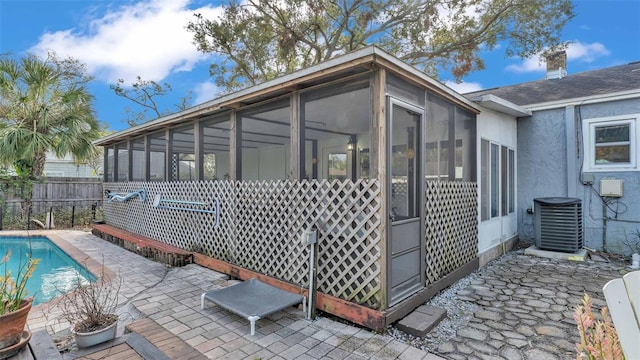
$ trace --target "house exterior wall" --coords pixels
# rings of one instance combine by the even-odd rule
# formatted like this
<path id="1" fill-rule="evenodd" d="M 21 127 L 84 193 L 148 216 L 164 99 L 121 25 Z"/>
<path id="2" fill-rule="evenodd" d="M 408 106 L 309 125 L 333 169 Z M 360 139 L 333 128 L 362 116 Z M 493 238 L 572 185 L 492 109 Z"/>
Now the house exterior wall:
<path id="1" fill-rule="evenodd" d="M 589 248 L 603 250 L 606 244 L 606 251 L 621 254 L 629 254 L 631 249 L 623 243 L 640 240 L 635 234 L 640 224 L 640 171 L 590 172 L 594 179 L 593 186 L 582 184 L 585 146 L 585 119 L 601 118 L 640 113 L 640 99 L 631 99 L 611 102 L 563 107 L 549 110 L 535 111 L 532 116 L 518 120 L 518 218 L 518 236 L 525 241 L 534 242 L 534 215 L 528 213 L 527 209 L 533 207 L 533 199 L 541 197 L 575 197 L 582 200 L 584 245 Z M 600 182 L 602 178 L 623 180 L 624 195 L 616 201 L 611 201 L 607 216 L 612 219 L 603 222 L 603 201 L 599 196 Z"/>
<path id="2" fill-rule="evenodd" d="M 45 163 L 44 172 L 44 176 L 55 177 L 93 177 L 97 178 L 102 176 L 94 171 L 95 170 L 84 164 L 77 165 L 67 162 L 49 161 Z"/>
<path id="3" fill-rule="evenodd" d="M 530 242 L 534 242 L 534 216 L 528 213 L 526 209 L 533 208 L 533 199 L 543 197 L 563 197 L 568 196 L 567 191 L 566 128 L 565 124 L 564 109 L 556 109 L 536 112 L 530 117 L 519 119 L 517 132 L 518 136 L 518 151 L 517 155 L 518 165 L 518 183 L 517 200 L 518 234 L 520 239 Z"/>
<path id="4" fill-rule="evenodd" d="M 46 155 L 46 160 L 43 171 L 45 176 L 52 177 L 101 177 L 101 174 L 98 173 L 87 164 L 75 164 L 72 155 L 69 154 L 61 158 L 56 157 L 53 153 L 47 152 Z"/>
<path id="5" fill-rule="evenodd" d="M 481 140 L 487 140 L 494 144 L 507 147 L 516 150 L 516 157 L 519 152 L 517 134 L 519 124 L 513 116 L 506 115 L 492 110 L 483 108 L 481 113 L 477 116 L 477 124 L 478 138 L 476 156 L 477 154 L 477 163 L 481 165 Z M 513 238 L 517 232 L 517 226 L 516 213 L 507 214 L 506 216 L 500 216 L 482 221 L 479 209 L 478 214 L 478 252 L 481 259 L 481 266 L 501 254 L 491 251 L 497 247 L 501 247 L 503 242 Z M 482 170 L 482 166 L 478 166 L 477 172 L 478 186 L 479 190 L 478 195 L 478 204 L 482 204 L 481 200 L 482 178 L 481 174 Z M 515 183 L 518 184 L 517 176 Z M 518 165 L 516 160 L 516 170 Z"/>

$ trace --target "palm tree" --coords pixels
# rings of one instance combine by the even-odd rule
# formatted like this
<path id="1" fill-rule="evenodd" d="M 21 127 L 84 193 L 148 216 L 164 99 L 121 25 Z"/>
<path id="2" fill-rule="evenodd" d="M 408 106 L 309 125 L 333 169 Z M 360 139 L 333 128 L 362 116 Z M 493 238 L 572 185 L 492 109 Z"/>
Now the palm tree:
<path id="1" fill-rule="evenodd" d="M 0 165 L 13 166 L 19 176 L 33 178 L 42 177 L 47 150 L 60 158 L 71 153 L 77 161 L 84 161 L 95 155 L 96 150 L 91 142 L 99 137 L 100 126 L 96 119 L 92 105 L 93 98 L 86 87 L 92 78 L 87 75 L 84 65 L 73 59 L 58 60 L 52 52 L 44 59 L 32 54 L 17 60 L 7 55 L 0 55 Z"/>

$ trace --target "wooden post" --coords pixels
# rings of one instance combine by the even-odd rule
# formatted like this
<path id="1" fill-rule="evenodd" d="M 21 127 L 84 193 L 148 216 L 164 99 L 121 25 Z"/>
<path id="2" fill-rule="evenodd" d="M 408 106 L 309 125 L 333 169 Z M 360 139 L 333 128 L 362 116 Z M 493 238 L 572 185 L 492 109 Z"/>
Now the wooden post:
<path id="1" fill-rule="evenodd" d="M 150 181 L 150 177 L 151 165 L 150 163 L 151 159 L 151 139 L 150 135 L 145 135 L 144 138 L 144 154 L 145 178 L 144 176 L 145 181 Z"/>
<path id="2" fill-rule="evenodd" d="M 204 180 L 204 168 L 203 163 L 204 159 L 203 142 L 204 140 L 202 128 L 200 121 L 196 120 L 193 125 L 194 127 L 194 152 L 196 172 L 196 180 Z"/>
<path id="3" fill-rule="evenodd" d="M 299 110 L 299 94 L 295 91 L 290 94 L 290 141 L 291 139 L 290 148 L 291 155 L 290 162 L 290 169 L 293 179 L 298 180 L 305 178 L 305 163 L 304 124 L 301 124 Z"/>
<path id="4" fill-rule="evenodd" d="M 230 154 L 230 172 L 229 170 L 230 179 L 234 181 L 241 180 L 241 171 L 242 167 L 241 160 L 241 125 L 240 121 L 237 117 L 237 110 L 231 110 L 230 115 L 230 130 L 229 134 L 230 138 L 230 148 L 229 146 Z"/>
<path id="5" fill-rule="evenodd" d="M 132 181 L 133 175 L 132 177 L 133 167 L 133 141 L 129 140 L 127 140 L 127 154 L 128 162 L 127 177 L 127 181 Z"/>
<path id="6" fill-rule="evenodd" d="M 172 166 L 173 149 L 172 138 L 172 133 L 168 127 L 165 130 L 165 154 L 166 152 L 165 159 L 165 168 L 164 181 L 172 181 Z"/>
<path id="7" fill-rule="evenodd" d="M 110 146 L 106 146 L 104 147 L 103 148 L 103 180 L 106 184 L 106 182 L 110 182 L 109 177 L 109 175 L 108 175 L 110 171 L 113 171 L 113 169 L 110 169 L 108 165 L 108 161 L 109 149 L 110 149 L 114 148 Z M 1 228 L 0 226 L 0 230 L 2 230 Z"/>
<path id="8" fill-rule="evenodd" d="M 385 87 L 386 83 L 386 72 L 384 68 L 379 68 L 374 72 L 372 84 L 372 105 L 373 109 L 372 118 L 372 142 L 370 159 L 371 177 L 377 179 L 380 185 L 380 197 L 381 201 L 380 212 L 380 232 L 381 236 L 380 247 L 380 272 L 381 294 L 381 301 L 380 310 L 386 310 L 388 303 L 388 295 L 390 291 L 390 285 L 388 273 L 389 263 L 389 240 L 390 226 L 388 208 L 388 177 L 387 170 L 388 166 L 387 157 L 387 136 L 386 101 Z"/>

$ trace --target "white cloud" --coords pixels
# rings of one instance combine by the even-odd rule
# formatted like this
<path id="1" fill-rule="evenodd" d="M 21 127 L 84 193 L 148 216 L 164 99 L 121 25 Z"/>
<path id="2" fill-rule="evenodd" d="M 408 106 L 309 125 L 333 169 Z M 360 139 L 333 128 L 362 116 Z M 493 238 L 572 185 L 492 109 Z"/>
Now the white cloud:
<path id="1" fill-rule="evenodd" d="M 196 86 L 193 91 L 195 96 L 194 104 L 197 105 L 213 99 L 218 97 L 222 90 L 222 89 L 211 82 L 205 82 L 197 85 Z"/>
<path id="2" fill-rule="evenodd" d="M 570 44 L 567 50 L 567 57 L 568 61 L 575 60 L 590 63 L 594 61 L 598 58 L 610 55 L 610 51 L 604 45 L 600 43 L 585 44 L 578 42 Z"/>
<path id="3" fill-rule="evenodd" d="M 567 56 L 567 62 L 573 61 L 577 61 L 590 63 L 602 57 L 609 56 L 610 52 L 606 47 L 606 46 L 600 43 L 595 43 L 587 44 L 576 41 L 569 44 L 566 50 Z M 525 60 L 520 64 L 513 64 L 506 67 L 505 70 L 509 72 L 521 73 L 534 72 L 542 72 L 546 71 L 546 64 L 539 54 Z"/>
<path id="4" fill-rule="evenodd" d="M 526 59 L 520 64 L 515 64 L 509 65 L 504 69 L 509 72 L 521 73 L 534 72 L 541 72 L 546 70 L 545 65 L 540 59 L 540 55 L 536 55 L 532 57 L 527 59 Z"/>
<path id="5" fill-rule="evenodd" d="M 200 13 L 207 18 L 214 18 L 221 14 L 222 9 L 209 6 L 193 9 L 188 9 L 189 0 L 147 0 L 129 5 L 124 5 L 109 11 L 100 18 L 88 14 L 88 23 L 81 24 L 76 28 L 46 33 L 41 36 L 38 43 L 30 51 L 44 55 L 49 48 L 62 57 L 70 56 L 86 64 L 90 72 L 102 80 L 113 82 L 122 77 L 127 82 L 131 82 L 139 75 L 146 80 L 160 81 L 165 78 L 172 72 L 192 70 L 195 64 L 208 58 L 205 54 L 199 53 L 192 43 L 192 34 L 186 31 L 187 22 L 192 19 L 195 12 Z"/>
<path id="6" fill-rule="evenodd" d="M 453 81 L 445 81 L 444 84 L 452 89 L 457 92 L 461 94 L 482 90 L 483 86 L 479 83 L 475 82 L 465 82 L 457 83 Z"/>

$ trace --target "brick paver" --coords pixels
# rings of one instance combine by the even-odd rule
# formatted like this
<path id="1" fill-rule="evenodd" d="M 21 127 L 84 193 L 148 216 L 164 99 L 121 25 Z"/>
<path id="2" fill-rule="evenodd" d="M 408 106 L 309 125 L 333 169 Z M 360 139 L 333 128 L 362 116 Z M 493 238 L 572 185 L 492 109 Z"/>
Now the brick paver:
<path id="1" fill-rule="evenodd" d="M 189 344 L 210 359 L 335 359 L 427 359 L 428 353 L 400 342 L 386 335 L 375 334 L 369 331 L 324 318 L 313 321 L 305 320 L 301 309 L 291 308 L 257 322 L 255 337 L 250 335 L 249 321 L 208 303 L 204 310 L 200 309 L 200 295 L 205 291 L 229 285 L 228 276 L 196 265 L 174 268 L 170 268 L 137 255 L 83 231 L 49 231 L 29 233 L 58 236 L 102 264 L 124 280 L 121 295 L 122 313 L 118 333 L 123 334 L 125 324 L 138 317 L 148 317 Z M 45 327 L 51 335 L 55 323 L 58 332 L 68 326 L 55 318 L 55 314 L 45 304 L 31 310 L 29 325 L 32 330 Z"/>

